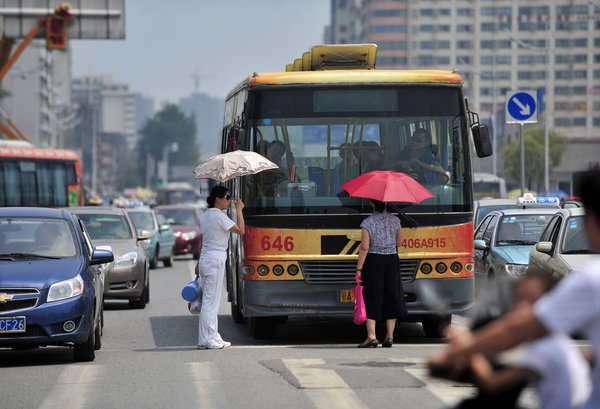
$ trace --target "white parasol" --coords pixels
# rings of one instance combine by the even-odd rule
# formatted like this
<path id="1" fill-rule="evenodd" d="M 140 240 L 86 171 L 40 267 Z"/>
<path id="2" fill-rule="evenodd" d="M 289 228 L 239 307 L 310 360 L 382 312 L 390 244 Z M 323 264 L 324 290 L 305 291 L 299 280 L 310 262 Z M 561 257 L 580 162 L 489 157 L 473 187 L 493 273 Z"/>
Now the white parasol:
<path id="1" fill-rule="evenodd" d="M 255 174 L 270 169 L 277 169 L 278 165 L 256 152 L 237 150 L 213 156 L 197 166 L 193 171 L 196 179 L 204 179 L 202 178 L 212 179 L 223 182 L 239 176 Z"/>

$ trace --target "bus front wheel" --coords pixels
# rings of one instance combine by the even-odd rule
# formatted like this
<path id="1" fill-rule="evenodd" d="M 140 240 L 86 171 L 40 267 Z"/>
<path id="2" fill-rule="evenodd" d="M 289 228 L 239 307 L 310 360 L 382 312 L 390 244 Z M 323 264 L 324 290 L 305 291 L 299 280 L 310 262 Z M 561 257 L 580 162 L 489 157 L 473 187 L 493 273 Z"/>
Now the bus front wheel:
<path id="1" fill-rule="evenodd" d="M 445 329 L 451 322 L 451 315 L 426 315 L 422 317 L 422 324 L 425 334 L 429 338 L 443 338 Z"/>

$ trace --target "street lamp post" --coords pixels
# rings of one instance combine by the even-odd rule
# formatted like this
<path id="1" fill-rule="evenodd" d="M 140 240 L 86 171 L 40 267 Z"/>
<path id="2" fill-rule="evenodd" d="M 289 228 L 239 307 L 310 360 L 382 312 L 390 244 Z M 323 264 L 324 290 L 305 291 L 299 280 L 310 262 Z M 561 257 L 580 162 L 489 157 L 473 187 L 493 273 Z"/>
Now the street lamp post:
<path id="1" fill-rule="evenodd" d="M 545 30 L 546 30 L 545 47 L 539 47 L 528 44 L 522 41 L 513 34 L 510 30 L 506 29 L 510 39 L 516 42 L 519 46 L 536 51 L 543 51 L 545 54 L 545 78 L 544 105 L 544 120 L 545 124 L 544 141 L 544 188 L 547 193 L 549 190 L 549 110 L 550 106 L 549 101 L 549 76 L 550 56 L 549 49 L 550 51 L 549 38 L 549 21 L 546 21 Z"/>

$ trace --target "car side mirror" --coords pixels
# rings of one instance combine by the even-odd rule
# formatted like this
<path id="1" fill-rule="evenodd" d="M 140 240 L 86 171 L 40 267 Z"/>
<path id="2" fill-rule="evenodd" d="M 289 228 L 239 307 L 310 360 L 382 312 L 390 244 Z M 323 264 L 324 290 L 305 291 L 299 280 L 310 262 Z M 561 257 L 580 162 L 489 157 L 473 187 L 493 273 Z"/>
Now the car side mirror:
<path id="1" fill-rule="evenodd" d="M 482 158 L 491 156 L 493 152 L 492 142 L 489 133 L 489 128 L 485 125 L 480 124 L 476 124 L 471 127 L 474 143 L 476 151 L 478 157 Z"/>
<path id="2" fill-rule="evenodd" d="M 112 251 L 107 250 L 103 249 L 94 249 L 92 255 L 91 261 L 91 265 L 95 265 L 108 263 L 113 261 L 114 260 L 114 256 L 112 252 Z"/>
<path id="3" fill-rule="evenodd" d="M 151 239 L 155 237 L 155 236 L 151 231 L 147 230 L 142 230 L 140 234 L 136 237 L 138 241 L 142 240 Z"/>
<path id="4" fill-rule="evenodd" d="M 484 240 L 474 240 L 474 248 L 480 250 L 486 250 L 488 247 L 485 242 Z"/>
<path id="5" fill-rule="evenodd" d="M 548 254 L 551 254 L 552 246 L 552 242 L 549 242 L 545 241 L 543 242 L 538 242 L 535 247 L 537 251 Z"/>
<path id="6" fill-rule="evenodd" d="M 164 224 L 160 226 L 160 231 L 164 231 L 169 230 L 170 226 L 168 224 Z"/>

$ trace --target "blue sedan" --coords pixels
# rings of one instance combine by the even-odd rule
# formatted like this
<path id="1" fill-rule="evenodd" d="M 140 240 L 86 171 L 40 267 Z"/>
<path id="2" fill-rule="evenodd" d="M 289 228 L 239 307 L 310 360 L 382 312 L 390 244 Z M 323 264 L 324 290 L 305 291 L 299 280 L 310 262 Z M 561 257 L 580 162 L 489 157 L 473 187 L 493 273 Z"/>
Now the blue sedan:
<path id="1" fill-rule="evenodd" d="M 73 346 L 75 361 L 92 361 L 95 357 L 95 351 L 101 347 L 101 334 L 103 322 L 103 277 L 100 265 L 114 260 L 111 251 L 94 249 L 81 221 L 66 210 L 43 208 L 0 208 L 0 347 L 25 348 L 50 345 Z"/>
<path id="2" fill-rule="evenodd" d="M 130 218 L 140 235 L 143 230 L 148 230 L 155 236 L 148 240 L 146 246 L 148 250 L 150 259 L 150 268 L 156 268 L 159 260 L 162 260 L 165 267 L 171 267 L 174 261 L 175 247 L 175 234 L 165 218 L 161 214 L 157 214 L 154 210 L 146 207 L 136 207 L 132 208 L 127 208 L 127 212 Z"/>
<path id="3" fill-rule="evenodd" d="M 479 297 L 482 291 L 489 290 L 495 291 L 499 302 L 505 306 L 510 298 L 511 285 L 518 279 L 525 275 L 528 266 L 530 250 L 538 241 L 547 223 L 560 208 L 537 208 L 535 209 L 510 209 L 494 211 L 488 214 L 479 225 L 474 236 L 474 254 L 476 293 Z"/>

